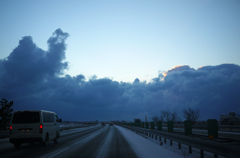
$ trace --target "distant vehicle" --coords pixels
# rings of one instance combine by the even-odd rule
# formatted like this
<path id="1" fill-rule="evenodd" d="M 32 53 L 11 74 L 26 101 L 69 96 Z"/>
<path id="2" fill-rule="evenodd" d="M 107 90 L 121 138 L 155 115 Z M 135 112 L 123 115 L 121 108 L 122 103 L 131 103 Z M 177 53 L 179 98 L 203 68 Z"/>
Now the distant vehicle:
<path id="1" fill-rule="evenodd" d="M 101 123 L 103 127 L 105 124 L 103 121 L 102 123 Z"/>
<path id="2" fill-rule="evenodd" d="M 62 120 L 58 118 L 55 112 L 48 111 L 42 110 L 29 110 L 25 111 L 16 111 L 13 113 L 10 125 L 10 132 L 9 139 L 10 143 L 13 143 L 16 148 L 20 147 L 22 143 L 29 143 L 33 144 L 35 142 L 39 142 L 46 146 L 48 145 L 49 141 L 54 141 L 54 143 L 57 143 L 60 136 L 60 126 L 58 122 L 61 122 Z"/>
<path id="3" fill-rule="evenodd" d="M 113 126 L 113 123 L 111 122 L 110 121 L 109 126 Z"/>

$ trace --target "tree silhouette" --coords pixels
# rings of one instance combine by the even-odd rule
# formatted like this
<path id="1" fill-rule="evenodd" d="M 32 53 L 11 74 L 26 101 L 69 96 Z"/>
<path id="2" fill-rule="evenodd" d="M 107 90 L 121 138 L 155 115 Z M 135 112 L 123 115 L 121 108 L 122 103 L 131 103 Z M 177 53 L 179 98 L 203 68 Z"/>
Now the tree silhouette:
<path id="1" fill-rule="evenodd" d="M 156 123 L 159 121 L 160 121 L 160 117 L 158 116 L 153 116 L 152 119 L 153 122 Z"/>
<path id="2" fill-rule="evenodd" d="M 177 122 L 179 118 L 178 114 L 175 112 L 165 111 L 161 111 L 161 118 L 160 116 L 161 120 L 162 120 L 166 122 L 169 121 Z"/>
<path id="3" fill-rule="evenodd" d="M 194 125 L 200 118 L 199 109 L 195 110 L 194 110 L 190 108 L 186 109 L 184 109 L 183 112 L 183 117 L 187 120 L 193 121 L 192 122 Z"/>
<path id="4" fill-rule="evenodd" d="M 12 101 L 8 103 L 9 102 L 5 99 L 2 99 L 2 101 L 0 101 L 1 108 L 0 111 L 0 130 L 4 130 L 6 131 L 11 119 L 13 109 L 11 108 L 13 104 L 13 101 Z"/>

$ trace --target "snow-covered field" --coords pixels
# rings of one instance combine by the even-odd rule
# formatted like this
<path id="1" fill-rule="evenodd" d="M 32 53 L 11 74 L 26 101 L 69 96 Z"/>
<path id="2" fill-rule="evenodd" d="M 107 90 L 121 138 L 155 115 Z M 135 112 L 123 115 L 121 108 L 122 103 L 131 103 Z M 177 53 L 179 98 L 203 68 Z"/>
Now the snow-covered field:
<path id="1" fill-rule="evenodd" d="M 137 134 L 129 129 L 127 129 L 119 126 L 115 126 L 124 136 L 128 142 L 139 158 L 149 158 L 147 157 L 155 158 L 159 157 L 166 158 L 176 158 L 181 157 L 194 158 L 199 158 L 200 156 L 200 150 L 198 149 L 192 148 L 192 154 L 188 154 L 188 146 L 182 144 L 182 149 L 178 149 L 178 144 L 173 142 L 173 143 L 172 147 L 168 141 L 165 145 L 162 138 L 162 145 L 160 145 L 160 141 L 153 138 L 147 137 L 145 135 Z M 204 157 L 207 158 L 213 158 L 214 156 L 212 153 L 204 152 Z M 220 155 L 219 158 L 223 158 Z"/>

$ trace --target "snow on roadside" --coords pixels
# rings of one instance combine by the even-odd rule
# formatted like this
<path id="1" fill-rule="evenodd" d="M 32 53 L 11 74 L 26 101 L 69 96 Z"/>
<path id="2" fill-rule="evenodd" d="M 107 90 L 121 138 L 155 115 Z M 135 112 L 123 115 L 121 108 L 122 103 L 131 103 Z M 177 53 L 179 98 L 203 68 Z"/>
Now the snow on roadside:
<path id="1" fill-rule="evenodd" d="M 161 146 L 160 147 L 160 142 L 154 141 L 149 140 L 149 139 L 135 133 L 130 130 L 119 126 L 115 126 L 123 135 L 126 139 L 139 158 L 145 158 L 149 157 L 154 158 L 160 157 L 165 158 L 177 158 L 184 157 L 193 158 L 198 157 L 201 155 L 193 154 L 189 155 L 187 150 L 183 148 L 182 150 L 172 147 L 171 148 L 168 143 L 168 147 L 165 143 Z"/>

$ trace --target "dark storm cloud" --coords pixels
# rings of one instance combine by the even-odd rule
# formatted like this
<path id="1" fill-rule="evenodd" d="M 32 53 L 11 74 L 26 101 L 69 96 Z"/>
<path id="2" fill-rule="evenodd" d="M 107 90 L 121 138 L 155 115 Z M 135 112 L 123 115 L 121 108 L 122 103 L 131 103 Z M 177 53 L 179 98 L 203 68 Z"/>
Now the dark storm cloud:
<path id="1" fill-rule="evenodd" d="M 138 117 L 143 119 L 146 116 L 159 115 L 161 110 L 170 110 L 176 112 L 181 116 L 184 108 L 188 107 L 199 108 L 203 119 L 212 118 L 219 118 L 219 114 L 225 114 L 231 111 L 240 113 L 240 100 L 238 95 L 240 92 L 240 66 L 232 64 L 224 64 L 216 66 L 208 66 L 202 67 L 196 70 L 187 65 L 181 66 L 177 66 L 161 74 L 149 83 L 147 83 L 136 78 L 133 83 L 118 82 L 108 78 L 104 78 L 98 79 L 95 75 L 87 82 L 84 75 L 78 75 L 74 77 L 67 75 L 60 77 L 68 67 L 68 63 L 64 61 L 66 46 L 65 42 L 69 34 L 63 32 L 61 29 L 57 29 L 47 42 L 49 47 L 47 51 L 38 48 L 30 36 L 24 37 L 19 41 L 19 45 L 13 50 L 7 58 L 0 60 L 0 97 L 10 100 L 14 100 L 14 110 L 27 109 L 45 109 L 55 111 L 63 118 L 69 120 L 89 120 L 126 119 L 130 120 Z"/>
<path id="2" fill-rule="evenodd" d="M 65 50 L 66 48 L 65 41 L 69 34 L 63 32 L 59 29 L 57 29 L 52 36 L 48 41 L 49 50 L 45 51 L 39 48 L 34 44 L 32 39 L 30 36 L 24 37 L 19 42 L 19 44 L 7 58 L 0 61 L 1 78 L 2 84 L 9 86 L 20 86 L 39 83 L 46 79 L 50 77 L 57 76 L 61 74 L 63 70 L 67 68 L 68 64 L 67 62 L 62 62 L 65 58 Z"/>
<path id="3" fill-rule="evenodd" d="M 136 78 L 133 83 L 139 83 L 141 81 L 137 78 Z"/>
<path id="4" fill-rule="evenodd" d="M 202 115 L 207 115 L 204 117 L 210 117 L 215 118 L 222 114 L 227 113 L 231 111 L 239 113 L 240 111 L 239 106 L 240 100 L 237 96 L 240 91 L 240 68 L 238 65 L 230 64 L 223 64 L 216 66 L 208 66 L 200 68 L 197 70 L 187 68 L 187 69 L 184 68 L 179 71 L 179 67 L 177 67 L 177 70 L 173 69 L 169 70 L 164 74 L 168 74 L 164 78 L 163 82 L 153 82 L 153 85 L 150 86 L 150 89 L 156 85 L 160 91 L 160 88 L 164 93 L 164 97 L 162 98 L 165 102 L 162 106 L 173 106 L 177 108 L 180 107 L 187 107 L 198 108 L 202 110 Z"/>

